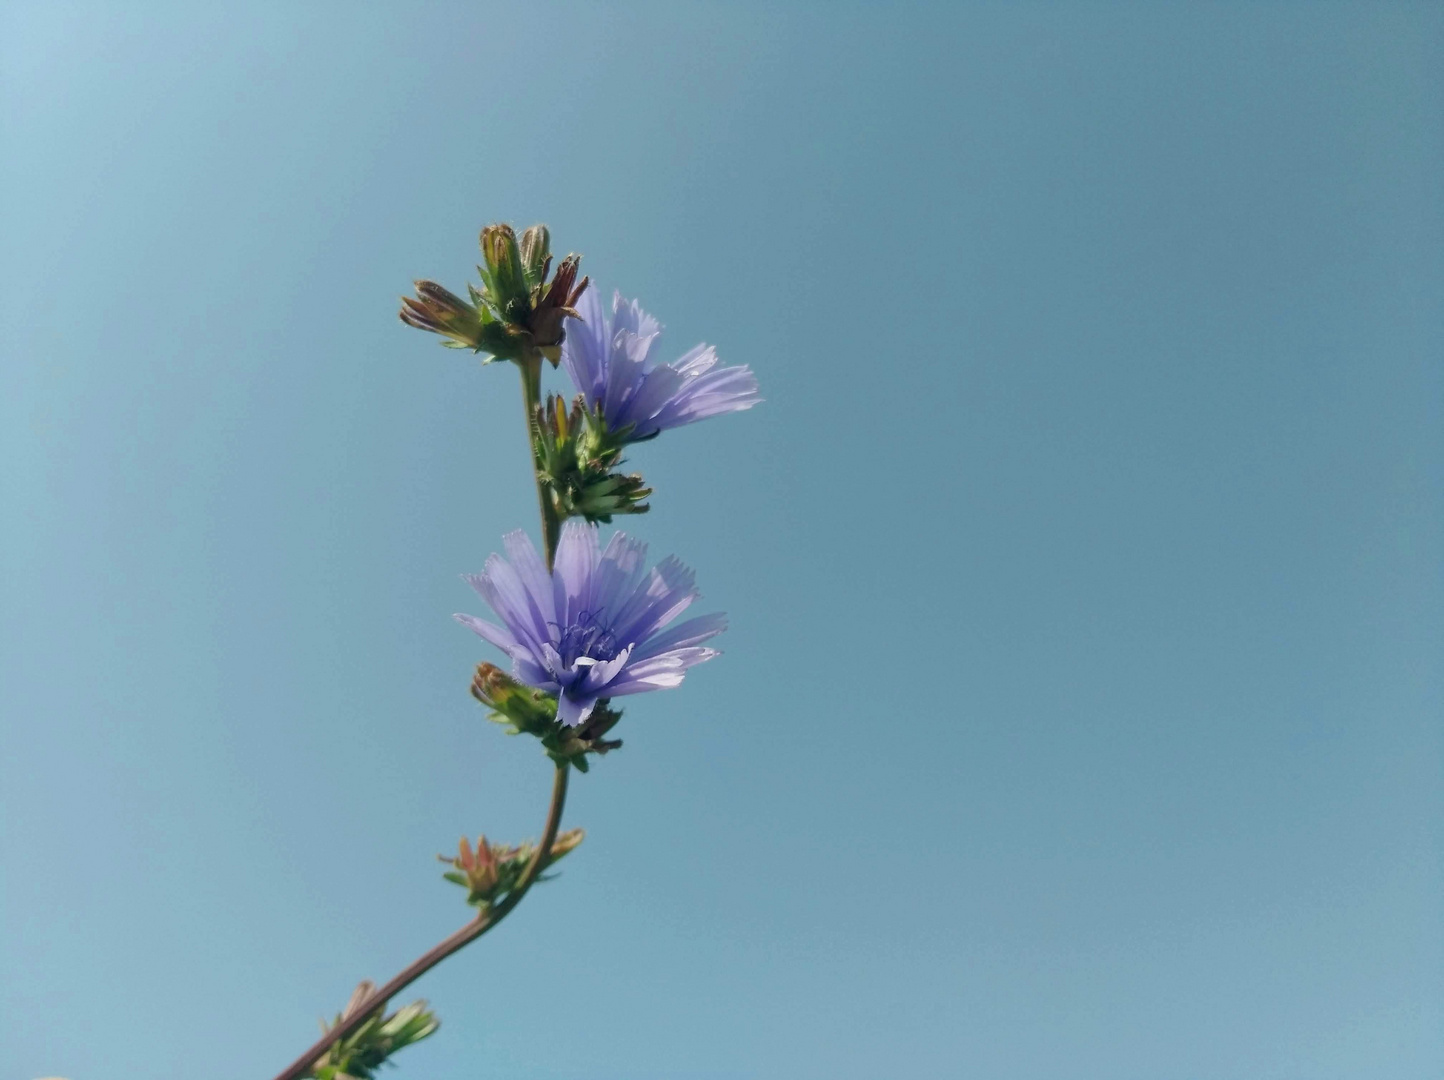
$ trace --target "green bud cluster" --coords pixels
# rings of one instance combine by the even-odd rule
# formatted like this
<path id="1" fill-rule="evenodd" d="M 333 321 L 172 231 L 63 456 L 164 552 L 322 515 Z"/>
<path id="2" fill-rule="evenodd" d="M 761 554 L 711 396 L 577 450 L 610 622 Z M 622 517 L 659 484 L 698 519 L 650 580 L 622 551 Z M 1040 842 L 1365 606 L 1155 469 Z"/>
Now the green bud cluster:
<path id="1" fill-rule="evenodd" d="M 373 1080 L 376 1071 L 395 1052 L 428 1037 L 439 1028 L 439 1020 L 428 1009 L 425 1000 L 419 1000 L 386 1016 L 384 1002 L 377 1006 L 370 1018 L 351 1034 L 332 1045 L 310 1068 L 306 1075 L 314 1080 Z M 351 1019 L 368 1001 L 375 992 L 375 985 L 368 980 L 359 985 L 345 1008 L 332 1025 L 323 1024 L 323 1030 L 330 1030 Z"/>
<path id="2" fill-rule="evenodd" d="M 563 259 L 548 282 L 552 261 L 547 227 L 538 224 L 524 231 L 520 243 L 510 225 L 494 224 L 482 229 L 480 243 L 485 265 L 477 267 L 483 283 L 480 290 L 468 284 L 469 301 L 462 299 L 436 283 L 424 280 L 416 282 L 417 298 L 403 298 L 400 318 L 408 325 L 442 335 L 444 345 L 490 354 L 490 359 L 525 361 L 538 354 L 558 363 L 565 317 L 577 315 L 574 306 L 589 284 L 589 278 L 578 279 L 580 257 L 573 254 Z"/>
<path id="3" fill-rule="evenodd" d="M 625 474 L 616 470 L 622 464 L 621 447 L 609 444 L 604 423 L 586 408 L 579 394 L 568 411 L 562 398 L 553 396 L 537 407 L 533 420 L 533 443 L 536 475 L 545 485 L 555 516 L 560 522 L 577 515 L 592 523 L 610 523 L 613 515 L 646 513 L 649 507 L 645 502 L 652 492 L 639 473 Z"/>
<path id="4" fill-rule="evenodd" d="M 522 366 L 528 390 L 527 403 L 536 477 L 552 530 L 571 517 L 580 517 L 593 524 L 610 524 L 614 515 L 646 513 L 651 491 L 640 474 L 619 471 L 630 431 L 609 432 L 601 413 L 588 409 L 579 395 L 569 408 L 561 397 L 539 402 L 541 358 L 559 362 L 565 317 L 579 317 L 573 306 L 588 286 L 589 278 L 577 279 L 580 257 L 568 255 L 548 281 L 552 260 L 549 231 L 543 224 L 526 229 L 518 240 L 511 226 L 495 223 L 482 229 L 480 241 L 484 265 L 478 267 L 483 287 L 468 286 L 469 299 L 462 299 L 439 284 L 424 280 L 416 282 L 416 298 L 403 298 L 400 318 L 408 325 L 441 335 L 445 346 L 489 354 L 488 359 L 511 359 Z"/>
<path id="5" fill-rule="evenodd" d="M 492 664 L 482 662 L 477 668 L 471 684 L 471 695 L 490 709 L 489 719 L 507 726 L 510 734 L 526 734 L 538 737 L 549 757 L 558 764 L 569 764 L 585 774 L 589 769 L 587 754 L 602 755 L 621 746 L 622 741 L 603 738 L 621 719 L 621 712 L 611 708 L 608 700 L 599 701 L 587 721 L 578 727 L 568 727 L 556 718 L 556 697 L 520 683 Z"/>
<path id="6" fill-rule="evenodd" d="M 454 868 L 443 875 L 444 879 L 468 889 L 467 903 L 484 911 L 515 889 L 537 851 L 535 843 L 527 842 L 513 846 L 492 844 L 482 834 L 473 850 L 468 837 L 461 838 L 457 857 L 438 855 L 439 860 Z M 573 829 L 557 835 L 548 853 L 545 869 L 580 845 L 585 835 L 582 829 Z M 545 875 L 537 880 L 548 880 Z"/>

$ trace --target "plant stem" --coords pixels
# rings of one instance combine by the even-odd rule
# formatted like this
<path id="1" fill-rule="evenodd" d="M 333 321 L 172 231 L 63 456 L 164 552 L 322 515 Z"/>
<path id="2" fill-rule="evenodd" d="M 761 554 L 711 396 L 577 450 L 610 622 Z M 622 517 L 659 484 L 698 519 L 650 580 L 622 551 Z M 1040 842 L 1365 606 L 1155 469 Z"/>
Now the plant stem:
<path id="1" fill-rule="evenodd" d="M 299 1080 L 309 1072 L 313 1064 L 335 1043 L 351 1034 L 411 983 L 448 957 L 479 937 L 497 924 L 517 906 L 545 866 L 559 828 L 565 801 L 570 766 L 557 765 L 550 804 L 543 835 L 534 855 L 516 886 L 503 900 L 445 939 L 372 994 L 370 998 L 347 1019 L 328 1031 L 300 1057 L 277 1076 L 274 1080 Z"/>
<path id="2" fill-rule="evenodd" d="M 274 1080 L 300 1080 L 332 1045 L 351 1034 L 411 983 L 445 959 L 481 936 L 497 924 L 519 904 L 546 864 L 560 825 L 566 795 L 570 766 L 560 763 L 556 768 L 550 806 L 542 838 L 532 859 L 517 884 L 501 902 L 491 907 L 431 949 L 378 990 L 348 1018 L 327 1032 Z M 540 393 L 542 356 L 534 352 L 519 362 L 526 419 L 528 453 L 535 476 L 536 455 L 533 439 L 540 436 L 534 428 Z M 547 570 L 553 569 L 561 522 L 556 517 L 544 482 L 538 474 L 536 481 Z"/>
<path id="3" fill-rule="evenodd" d="M 541 398 L 541 379 L 542 357 L 535 352 L 518 363 L 521 375 L 528 441 L 528 449 L 536 483 L 542 527 L 546 563 L 548 570 L 552 569 L 561 526 L 543 480 L 536 472 L 536 459 L 533 439 L 540 437 L 540 433 L 535 430 L 536 414 Z"/>

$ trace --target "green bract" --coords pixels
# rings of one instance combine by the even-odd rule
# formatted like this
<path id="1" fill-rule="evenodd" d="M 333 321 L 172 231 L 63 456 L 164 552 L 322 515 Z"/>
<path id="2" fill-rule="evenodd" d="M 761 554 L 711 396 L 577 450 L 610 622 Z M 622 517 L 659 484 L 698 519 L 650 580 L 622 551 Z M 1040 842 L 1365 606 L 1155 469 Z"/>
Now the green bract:
<path id="1" fill-rule="evenodd" d="M 535 473 L 545 484 L 557 520 L 580 516 L 591 523 L 610 523 L 612 515 L 645 513 L 650 507 L 644 502 L 652 493 L 639 473 L 625 474 L 615 470 L 622 463 L 621 446 L 608 443 L 604 429 L 596 425 L 578 395 L 568 412 L 561 398 L 554 396 L 535 410 L 533 437 Z"/>
<path id="2" fill-rule="evenodd" d="M 372 1015 L 351 1034 L 335 1043 L 311 1067 L 307 1075 L 317 1080 L 372 1080 L 376 1071 L 392 1054 L 433 1034 L 439 1027 L 439 1020 L 428 1009 L 425 1000 L 419 1000 L 389 1015 L 384 1015 L 385 1003 L 379 1004 Z M 376 990 L 371 981 L 363 981 L 356 989 L 346 1007 L 328 1029 L 336 1027 L 351 1019 Z"/>

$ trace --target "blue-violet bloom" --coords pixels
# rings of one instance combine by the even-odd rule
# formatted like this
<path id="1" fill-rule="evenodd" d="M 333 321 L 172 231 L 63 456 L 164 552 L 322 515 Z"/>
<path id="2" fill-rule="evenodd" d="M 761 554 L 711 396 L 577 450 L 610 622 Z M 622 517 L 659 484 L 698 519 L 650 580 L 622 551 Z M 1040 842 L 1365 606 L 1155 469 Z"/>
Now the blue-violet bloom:
<path id="1" fill-rule="evenodd" d="M 575 386 L 593 412 L 601 411 L 608 432 L 630 442 L 650 438 L 665 430 L 724 413 L 748 409 L 760 401 L 756 377 L 746 365 L 719 368 L 715 348 L 701 343 L 670 364 L 649 364 L 648 355 L 661 330 L 660 324 L 637 304 L 614 293 L 612 318 L 606 318 L 595 288 L 583 294 L 575 305 L 582 319 L 568 318 L 561 357 Z"/>
<path id="2" fill-rule="evenodd" d="M 645 565 L 646 544 L 618 531 L 602 551 L 597 528 L 572 519 L 564 524 L 556 553 L 554 570 L 549 573 L 527 534 L 520 530 L 503 537 L 510 562 L 493 553 L 482 573 L 465 578 L 502 620 L 504 627 L 461 613 L 454 617 L 511 657 L 515 679 L 557 696 L 557 715 L 566 725 L 576 727 L 587 720 L 598 700 L 680 685 L 686 669 L 720 654 L 699 644 L 726 629 L 724 614 L 700 616 L 663 630 L 698 597 L 694 572 L 670 555 L 649 572 Z"/>

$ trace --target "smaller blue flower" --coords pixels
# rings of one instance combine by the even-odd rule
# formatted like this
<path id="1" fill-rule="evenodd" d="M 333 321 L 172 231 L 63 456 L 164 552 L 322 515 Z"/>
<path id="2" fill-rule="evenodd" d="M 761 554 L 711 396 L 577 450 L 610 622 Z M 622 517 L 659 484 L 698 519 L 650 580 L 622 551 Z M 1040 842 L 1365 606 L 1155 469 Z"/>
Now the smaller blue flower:
<path id="1" fill-rule="evenodd" d="M 748 409 L 760 401 L 756 378 L 747 366 L 717 368 L 718 358 L 713 347 L 700 344 L 670 364 L 649 364 L 648 355 L 661 330 L 660 324 L 634 301 L 624 301 L 619 293 L 614 294 L 612 318 L 606 318 L 595 288 L 584 293 L 575 306 L 582 318 L 568 318 L 561 356 L 569 375 L 591 411 L 602 413 L 608 433 L 628 443 L 647 439 L 665 430 L 717 415 Z"/>
<path id="2" fill-rule="evenodd" d="M 720 654 L 699 644 L 722 632 L 727 624 L 723 614 L 705 615 L 663 630 L 698 597 L 694 572 L 670 556 L 649 571 L 645 569 L 646 544 L 618 531 L 601 551 L 597 527 L 570 520 L 563 526 L 553 570 L 549 573 L 527 534 L 519 530 L 503 537 L 510 563 L 493 552 L 482 573 L 465 578 L 506 625 L 502 626 L 461 613 L 454 617 L 511 657 L 515 679 L 557 696 L 557 717 L 572 728 L 586 722 L 598 700 L 681 685 L 686 669 Z"/>

